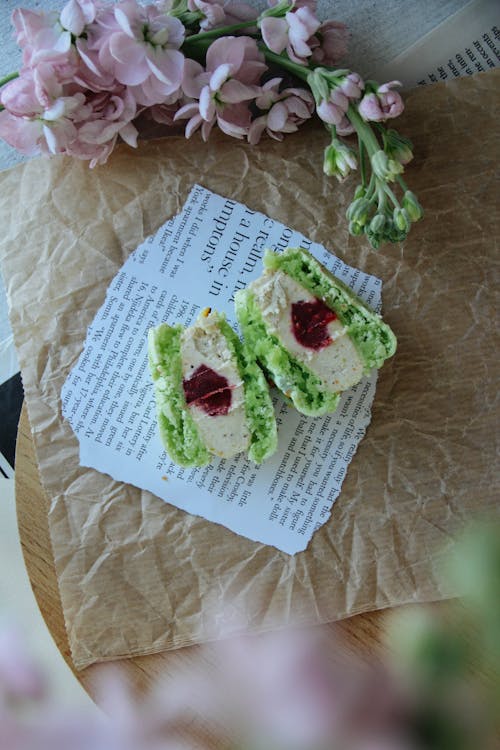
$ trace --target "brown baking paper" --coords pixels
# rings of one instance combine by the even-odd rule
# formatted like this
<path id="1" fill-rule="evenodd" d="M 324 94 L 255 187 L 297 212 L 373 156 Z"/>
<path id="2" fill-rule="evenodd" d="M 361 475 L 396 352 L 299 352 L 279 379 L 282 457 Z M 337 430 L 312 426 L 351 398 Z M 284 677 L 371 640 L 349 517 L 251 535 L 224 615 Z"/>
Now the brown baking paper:
<path id="1" fill-rule="evenodd" d="M 405 243 L 373 251 L 364 239 L 349 237 L 344 216 L 356 179 L 340 185 L 322 174 L 322 153 L 328 137 L 319 125 L 310 125 L 281 144 L 265 140 L 256 148 L 218 134 L 206 145 L 178 137 L 142 144 L 136 153 L 126 147 L 118 149 L 106 166 L 90 171 L 86 164 L 64 158 L 33 161 L 0 176 L 1 253 L 15 337 L 43 484 L 50 501 L 49 523 L 61 596 L 74 663 L 79 669 L 95 661 L 160 651 L 218 637 L 217 612 L 236 613 L 237 627 L 257 631 L 287 624 L 324 622 L 399 603 L 439 599 L 455 593 L 441 582 L 439 573 L 444 551 L 469 519 L 493 514 L 498 490 L 494 475 L 495 375 L 494 269 L 499 212 L 494 180 L 498 154 L 499 70 L 410 92 L 398 129 L 413 139 L 416 159 L 407 169 L 407 179 L 427 211 Z M 131 251 L 170 217 L 179 211 L 195 181 L 289 225 L 332 250 L 350 264 L 383 279 L 384 317 L 399 337 L 398 353 L 380 372 L 370 427 L 352 462 L 329 521 L 314 536 L 307 550 L 292 557 L 174 508 L 151 495 L 78 465 L 78 441 L 61 415 L 60 388 L 81 351 L 88 326 L 103 301 L 108 284 Z"/>

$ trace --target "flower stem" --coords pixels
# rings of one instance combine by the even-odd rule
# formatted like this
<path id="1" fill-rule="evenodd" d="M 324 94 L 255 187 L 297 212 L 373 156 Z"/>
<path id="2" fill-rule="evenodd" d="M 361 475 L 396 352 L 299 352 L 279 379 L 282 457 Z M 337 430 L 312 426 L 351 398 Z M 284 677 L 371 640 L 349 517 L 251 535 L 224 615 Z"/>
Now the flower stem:
<path id="1" fill-rule="evenodd" d="M 4 86 L 6 84 L 12 80 L 17 79 L 15 78 L 19 77 L 19 72 L 13 72 L 4 77 L 4 78 L 0 79 L 0 87 Z"/>
<path id="2" fill-rule="evenodd" d="M 359 138 L 363 142 L 369 157 L 370 157 L 380 149 L 380 146 L 376 137 L 371 128 L 362 118 L 355 107 L 350 103 L 348 110 L 348 118 L 355 128 Z"/>
<path id="3" fill-rule="evenodd" d="M 267 61 L 275 64 L 294 74 L 297 77 L 307 82 L 308 75 L 311 71 L 311 68 L 300 65 L 289 59 L 288 56 L 277 54 L 268 49 L 265 45 L 259 43 L 259 48 L 263 53 Z"/>
<path id="4" fill-rule="evenodd" d="M 216 39 L 220 37 L 229 35 L 233 32 L 238 31 L 242 29 L 256 26 L 257 22 L 258 21 L 255 20 L 249 21 L 218 28 L 192 35 L 186 38 L 183 47 L 192 43 L 196 42 Z"/>

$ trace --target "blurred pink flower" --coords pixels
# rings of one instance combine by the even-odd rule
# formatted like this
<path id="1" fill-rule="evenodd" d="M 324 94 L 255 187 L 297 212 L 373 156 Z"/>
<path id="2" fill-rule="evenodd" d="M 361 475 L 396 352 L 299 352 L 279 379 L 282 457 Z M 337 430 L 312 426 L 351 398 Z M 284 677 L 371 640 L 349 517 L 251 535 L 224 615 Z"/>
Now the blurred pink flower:
<path id="1" fill-rule="evenodd" d="M 261 34 L 264 42 L 269 49 L 279 55 L 285 48 L 288 56 L 292 61 L 306 66 L 308 57 L 312 56 L 312 50 L 308 42 L 317 31 L 321 24 L 309 7 L 305 5 L 286 13 L 285 18 L 265 17 L 260 23 Z"/>
<path id="2" fill-rule="evenodd" d="M 157 7 L 152 5 L 141 7 L 132 0 L 125 0 L 113 7 L 112 13 L 108 12 L 97 18 L 97 27 L 88 50 L 98 50 L 98 68 L 106 73 L 112 73 L 120 83 L 129 86 L 135 97 L 138 104 L 149 106 L 161 102 L 180 87 L 184 64 L 184 56 L 179 50 L 184 40 L 184 26 L 178 19 L 167 15 Z"/>
<path id="3" fill-rule="evenodd" d="M 359 112 L 365 121 L 382 121 L 397 117 L 404 111 L 404 103 L 402 98 L 398 92 L 392 90 L 393 87 L 403 85 L 398 81 L 392 81 L 378 87 L 377 93 L 372 92 L 364 96 L 359 105 Z"/>
<path id="4" fill-rule="evenodd" d="M 347 53 L 349 34 L 346 24 L 332 20 L 329 20 L 321 24 L 314 37 L 308 42 L 312 50 L 312 61 L 325 66 L 334 67 L 338 61 L 342 59 Z"/>
<path id="5" fill-rule="evenodd" d="M 176 114 L 175 119 L 188 119 L 185 132 L 188 139 L 200 126 L 203 140 L 207 140 L 212 128 L 216 123 L 223 132 L 241 139 L 247 135 L 251 120 L 251 113 L 246 103 L 256 98 L 262 90 L 256 84 L 265 70 L 266 66 L 254 40 L 248 37 L 222 37 L 212 43 L 208 50 L 206 58 L 206 71 L 198 62 L 191 60 L 186 61 L 182 86 L 184 92 L 192 101 L 183 106 Z"/>
<path id="6" fill-rule="evenodd" d="M 300 88 L 288 88 L 279 93 L 279 85 L 283 79 L 277 78 L 265 83 L 262 88 L 262 93 L 256 100 L 256 105 L 262 110 L 267 110 L 264 114 L 254 119 L 250 126 L 248 134 L 248 141 L 253 145 L 257 144 L 265 130 L 271 138 L 282 141 L 285 134 L 297 131 L 299 126 L 306 120 L 310 118 L 314 110 L 314 98 L 308 90 Z"/>
<path id="7" fill-rule="evenodd" d="M 25 646 L 20 637 L 18 629 L 11 626 L 4 626 L 0 630 L 0 706 L 2 702 L 2 696 L 17 699 L 39 699 L 44 695 L 46 687 L 46 681 L 38 667 L 30 657 Z"/>

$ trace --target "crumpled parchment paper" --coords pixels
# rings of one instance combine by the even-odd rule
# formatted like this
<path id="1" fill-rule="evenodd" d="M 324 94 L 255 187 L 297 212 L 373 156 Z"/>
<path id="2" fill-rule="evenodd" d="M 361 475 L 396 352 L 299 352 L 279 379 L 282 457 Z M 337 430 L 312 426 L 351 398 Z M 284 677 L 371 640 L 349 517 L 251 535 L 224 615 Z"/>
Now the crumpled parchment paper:
<path id="1" fill-rule="evenodd" d="M 499 214 L 497 186 L 499 70 L 412 91 L 396 127 L 414 141 L 415 160 L 407 169 L 407 180 L 427 211 L 404 244 L 372 250 L 364 239 L 349 237 L 344 216 L 357 177 L 340 186 L 322 174 L 322 154 L 328 137 L 319 125 L 307 126 L 281 144 L 264 139 L 257 148 L 216 133 L 207 143 L 175 137 L 142 144 L 137 152 L 121 146 L 106 166 L 90 171 L 86 164 L 64 158 L 33 161 L 0 175 L 0 255 L 43 485 L 50 500 L 49 525 L 66 624 L 75 667 L 81 668 L 95 661 L 155 652 L 219 637 L 220 612 L 235 627 L 257 631 L 283 625 L 330 621 L 360 612 L 411 601 L 434 600 L 454 594 L 440 580 L 441 561 L 452 540 L 469 519 L 494 514 L 499 485 L 495 473 L 495 402 L 498 379 L 494 286 Z M 284 222 L 331 249 L 345 261 L 383 279 L 384 317 L 399 337 L 398 353 L 380 372 L 371 425 L 351 465 L 330 520 L 315 535 L 308 549 L 293 558 L 174 508 L 155 497 L 78 465 L 78 441 L 61 415 L 60 388 L 82 348 L 87 328 L 104 298 L 108 284 L 130 252 L 169 217 L 178 212 L 194 182 Z"/>

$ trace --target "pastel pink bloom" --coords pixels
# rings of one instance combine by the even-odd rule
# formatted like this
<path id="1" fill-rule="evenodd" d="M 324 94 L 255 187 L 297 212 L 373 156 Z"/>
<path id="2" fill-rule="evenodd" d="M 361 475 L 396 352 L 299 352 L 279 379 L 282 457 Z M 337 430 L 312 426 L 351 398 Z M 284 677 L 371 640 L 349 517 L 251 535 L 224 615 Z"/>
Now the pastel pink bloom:
<path id="1" fill-rule="evenodd" d="M 188 10 L 193 12 L 200 11 L 203 15 L 200 25 L 201 30 L 207 30 L 219 27 L 258 19 L 258 11 L 242 2 L 238 2 L 234 0 L 227 2 L 224 0 L 187 0 L 187 4 Z"/>
<path id="2" fill-rule="evenodd" d="M 260 92 L 260 88 L 256 84 L 265 70 L 266 66 L 254 40 L 248 37 L 222 37 L 213 42 L 208 50 L 206 58 L 206 70 L 194 60 L 186 60 L 182 87 L 184 92 L 192 101 L 183 106 L 176 115 L 175 119 L 188 119 L 185 132 L 188 139 L 200 126 L 203 140 L 207 140 L 213 126 L 217 123 L 220 129 L 233 137 L 242 138 L 247 135 L 251 120 L 251 114 L 246 103 L 256 98 Z"/>
<path id="3" fill-rule="evenodd" d="M 286 13 L 285 18 L 265 17 L 260 23 L 262 37 L 264 42 L 269 49 L 277 54 L 286 50 L 288 56 L 292 61 L 306 66 L 308 57 L 312 56 L 312 50 L 308 42 L 321 26 L 320 22 L 307 5 Z"/>
<path id="4" fill-rule="evenodd" d="M 364 96 L 359 105 L 359 112 L 365 121 L 382 121 L 397 117 L 404 111 L 404 103 L 399 93 L 391 89 L 395 86 L 402 84 L 398 81 L 392 81 L 378 87 L 377 93 L 370 93 Z"/>
<path id="5" fill-rule="evenodd" d="M 346 114 L 342 119 L 336 126 L 336 131 L 338 135 L 342 136 L 346 136 L 350 135 L 355 132 L 355 128 L 349 120 Z"/>
<path id="6" fill-rule="evenodd" d="M 223 0 L 187 0 L 187 6 L 189 11 L 193 12 L 200 11 L 203 15 L 203 16 L 200 22 L 200 29 L 205 30 L 212 29 L 225 23 L 225 13 L 223 7 Z"/>
<path id="7" fill-rule="evenodd" d="M 138 132 L 132 121 L 138 112 L 134 95 L 123 85 L 120 92 L 108 92 L 92 93 L 88 95 L 85 103 L 86 107 L 75 113 L 74 121 L 77 126 L 77 136 L 68 147 L 67 153 L 78 158 L 90 160 L 90 167 L 105 163 L 116 144 L 118 137 L 132 147 L 136 147 Z"/>
<path id="8" fill-rule="evenodd" d="M 41 61 L 52 61 L 61 60 L 76 63 L 76 59 L 72 48 L 70 31 L 63 29 L 59 21 L 59 14 L 55 12 L 44 13 L 21 9 L 15 9 L 12 15 L 12 23 L 15 29 L 17 43 L 23 53 L 23 65 L 32 66 Z"/>
<path id="9" fill-rule="evenodd" d="M 76 37 L 79 37 L 84 31 L 86 26 L 92 23 L 96 16 L 96 7 L 93 0 L 69 0 L 61 12 L 60 17 L 60 22 L 62 27 Z"/>
<path id="10" fill-rule="evenodd" d="M 360 75 L 355 72 L 351 72 L 345 77 L 340 86 L 341 91 L 351 100 L 356 100 L 360 98 L 363 90 L 364 90 L 364 82 Z"/>
<path id="11" fill-rule="evenodd" d="M 329 20 L 321 24 L 313 39 L 309 43 L 313 51 L 311 58 L 313 62 L 320 64 L 324 66 L 334 67 L 338 61 L 345 57 L 348 47 L 349 32 L 345 24 L 333 20 Z"/>
<path id="12" fill-rule="evenodd" d="M 64 153 L 77 134 L 72 119 L 77 110 L 85 113 L 85 97 L 83 93 L 77 92 L 70 96 L 66 96 L 62 85 L 58 79 L 52 66 L 47 63 L 40 63 L 35 70 L 23 72 L 20 77 L 7 85 L 2 91 L 0 99 L 6 110 L 0 113 L 0 136 L 12 146 L 23 153 L 30 155 L 41 153 Z"/>
<path id="13" fill-rule="evenodd" d="M 306 120 L 310 118 L 314 110 L 314 99 L 309 90 L 298 88 L 289 88 L 279 92 L 279 86 L 282 80 L 278 78 L 267 81 L 262 88 L 262 93 L 256 100 L 256 105 L 262 110 L 267 110 L 266 113 L 254 119 L 250 126 L 248 134 L 248 141 L 253 145 L 257 144 L 264 131 L 271 137 L 279 141 L 283 140 L 284 134 L 297 131 L 299 126 Z"/>
<path id="14" fill-rule="evenodd" d="M 318 116 L 326 123 L 334 125 L 339 125 L 346 114 L 349 104 L 349 100 L 339 88 L 335 88 L 330 91 L 330 98 L 321 102 L 316 109 Z"/>
<path id="15" fill-rule="evenodd" d="M 158 103 L 178 89 L 181 83 L 184 64 L 184 56 L 179 50 L 184 40 L 184 26 L 178 19 L 167 15 L 154 5 L 143 7 L 139 6 L 132 0 L 126 0 L 113 7 L 113 17 L 108 13 L 97 19 L 99 29 L 88 49 L 98 50 L 98 67 L 106 73 L 112 73 L 120 83 L 131 87 L 138 104 L 149 106 Z"/>

